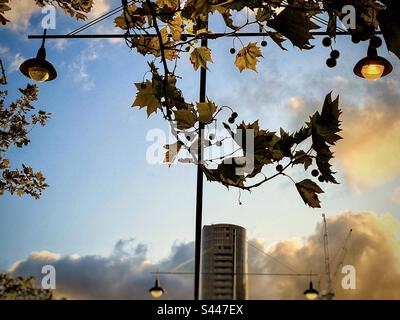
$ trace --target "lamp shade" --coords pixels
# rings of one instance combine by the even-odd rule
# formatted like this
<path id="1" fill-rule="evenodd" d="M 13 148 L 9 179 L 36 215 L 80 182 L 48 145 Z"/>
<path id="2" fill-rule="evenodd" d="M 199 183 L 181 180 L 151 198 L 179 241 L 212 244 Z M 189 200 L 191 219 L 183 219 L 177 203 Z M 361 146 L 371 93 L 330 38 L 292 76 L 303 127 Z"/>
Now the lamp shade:
<path id="1" fill-rule="evenodd" d="M 393 68 L 390 62 L 386 59 L 382 57 L 375 55 L 377 56 L 368 56 L 360 60 L 356 65 L 354 69 L 355 74 L 360 77 L 371 81 L 375 81 L 387 75 L 392 72 Z"/>
<path id="2" fill-rule="evenodd" d="M 310 300 L 314 300 L 318 298 L 319 296 L 319 292 L 313 288 L 313 284 L 311 280 L 310 283 L 310 288 L 304 291 L 304 296 L 305 294 L 306 299 Z"/>
<path id="3" fill-rule="evenodd" d="M 24 62 L 20 67 L 20 71 L 27 77 L 37 82 L 44 82 L 53 80 L 57 77 L 57 73 L 54 67 L 51 63 L 46 60 L 41 60 L 36 58 L 32 58 Z"/>
<path id="4" fill-rule="evenodd" d="M 57 76 L 56 70 L 52 64 L 46 60 L 46 53 L 45 44 L 46 30 L 45 30 L 42 44 L 38 51 L 36 58 L 29 59 L 21 64 L 20 69 L 21 73 L 27 77 L 37 82 L 44 82 L 54 80 Z"/>
<path id="5" fill-rule="evenodd" d="M 158 298 L 162 296 L 164 292 L 163 288 L 160 286 L 159 281 L 160 280 L 156 279 L 154 287 L 153 287 L 150 289 L 149 290 L 150 294 L 155 298 Z"/>

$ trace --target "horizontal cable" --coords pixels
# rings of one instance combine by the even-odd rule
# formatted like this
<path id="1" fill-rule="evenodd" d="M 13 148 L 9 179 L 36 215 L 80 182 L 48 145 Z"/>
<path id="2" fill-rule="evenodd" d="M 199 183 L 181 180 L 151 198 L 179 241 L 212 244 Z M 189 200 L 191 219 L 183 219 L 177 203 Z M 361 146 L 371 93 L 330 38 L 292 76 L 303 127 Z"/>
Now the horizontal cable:
<path id="1" fill-rule="evenodd" d="M 126 34 L 88 34 L 82 35 L 76 34 L 74 35 L 46 35 L 46 40 L 57 39 L 114 39 L 119 38 L 121 39 L 133 37 Z M 223 37 L 264 37 L 269 36 L 269 32 L 263 32 L 259 33 L 255 32 L 245 32 L 236 34 L 228 33 L 215 33 L 202 36 L 201 38 L 206 38 L 211 40 Z M 325 36 L 329 34 L 326 32 L 310 32 L 311 35 L 316 36 Z M 42 39 L 45 37 L 42 35 L 28 35 L 28 39 Z M 137 36 L 153 37 L 157 37 L 157 34 L 138 34 Z M 341 36 L 346 36 L 351 34 L 348 32 L 337 32 L 336 35 Z M 192 34 L 183 34 L 189 38 L 192 37 L 196 37 Z M 382 31 L 377 31 L 374 35 L 382 35 Z"/>
<path id="2" fill-rule="evenodd" d="M 204 272 L 203 271 L 202 275 L 213 275 L 217 274 L 222 275 L 238 275 L 259 276 L 283 276 L 302 277 L 319 276 L 319 274 L 309 273 L 305 274 L 297 273 L 249 273 L 234 273 L 230 272 L 224 273 L 218 272 L 220 273 Z M 194 275 L 194 273 L 192 272 L 150 272 L 150 274 L 163 275 Z"/>

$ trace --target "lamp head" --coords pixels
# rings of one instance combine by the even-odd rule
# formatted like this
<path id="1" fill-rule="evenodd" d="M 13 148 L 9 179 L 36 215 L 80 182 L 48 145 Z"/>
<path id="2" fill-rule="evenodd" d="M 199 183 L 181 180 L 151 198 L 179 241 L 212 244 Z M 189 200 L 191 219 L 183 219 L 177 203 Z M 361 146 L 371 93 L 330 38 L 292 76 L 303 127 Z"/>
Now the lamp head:
<path id="1" fill-rule="evenodd" d="M 386 59 L 382 57 L 378 56 L 376 48 L 370 46 L 368 50 L 368 56 L 360 60 L 356 65 L 354 69 L 354 73 L 360 77 L 371 81 L 375 81 L 387 75 L 392 72 L 393 68 L 390 62 Z"/>
<path id="2" fill-rule="evenodd" d="M 42 46 L 39 49 L 36 58 L 32 58 L 22 63 L 20 67 L 20 71 L 27 77 L 37 82 L 44 82 L 53 80 L 57 77 L 57 73 L 54 67 L 51 63 L 46 60 L 46 50 L 44 45 L 46 32 L 45 30 Z"/>
<path id="3" fill-rule="evenodd" d="M 305 294 L 306 299 L 310 300 L 314 300 L 318 298 L 319 296 L 319 292 L 313 288 L 313 284 L 311 280 L 310 283 L 310 288 L 304 291 L 304 296 Z"/>
<path id="4" fill-rule="evenodd" d="M 163 288 L 160 286 L 159 281 L 160 280 L 156 279 L 154 287 L 153 287 L 150 289 L 149 290 L 150 294 L 155 298 L 158 298 L 162 296 L 164 292 Z"/>

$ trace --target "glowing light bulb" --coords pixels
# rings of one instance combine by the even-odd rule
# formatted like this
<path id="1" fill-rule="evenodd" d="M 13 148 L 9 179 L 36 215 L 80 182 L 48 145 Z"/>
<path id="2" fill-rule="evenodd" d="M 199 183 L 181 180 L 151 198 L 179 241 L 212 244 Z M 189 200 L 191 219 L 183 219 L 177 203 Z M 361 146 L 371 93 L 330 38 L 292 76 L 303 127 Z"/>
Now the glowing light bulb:
<path id="1" fill-rule="evenodd" d="M 164 291 L 162 287 L 161 287 L 158 279 L 156 279 L 154 287 L 152 287 L 149 291 L 152 296 L 152 297 L 157 298 L 161 297 L 163 295 Z"/>
<path id="2" fill-rule="evenodd" d="M 364 78 L 365 78 L 368 80 L 375 81 L 381 78 L 385 70 L 385 66 L 380 64 L 367 64 L 362 67 L 361 72 Z"/>
<path id="3" fill-rule="evenodd" d="M 307 300 L 316 300 L 319 296 L 319 292 L 313 288 L 313 285 L 311 280 L 310 283 L 309 290 L 308 288 L 305 292 L 304 290 L 304 294 Z"/>
<path id="4" fill-rule="evenodd" d="M 162 296 L 163 292 L 163 290 L 158 289 L 154 289 L 150 291 L 151 295 L 155 298 L 158 298 Z"/>
<path id="5" fill-rule="evenodd" d="M 305 295 L 307 300 L 313 300 L 317 299 L 319 295 L 318 294 L 314 292 L 309 292 L 311 293 L 306 293 Z"/>
<path id="6" fill-rule="evenodd" d="M 38 82 L 44 82 L 48 80 L 50 76 L 50 75 L 47 69 L 43 67 L 39 66 L 31 66 L 28 71 L 30 78 Z"/>

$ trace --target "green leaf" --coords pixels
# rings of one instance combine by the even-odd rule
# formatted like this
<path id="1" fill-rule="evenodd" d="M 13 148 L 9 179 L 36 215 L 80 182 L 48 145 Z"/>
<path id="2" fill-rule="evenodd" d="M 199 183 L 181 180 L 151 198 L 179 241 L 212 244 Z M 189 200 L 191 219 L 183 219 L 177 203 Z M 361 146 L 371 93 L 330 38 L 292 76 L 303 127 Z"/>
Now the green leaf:
<path id="1" fill-rule="evenodd" d="M 199 114 L 198 120 L 204 124 L 208 124 L 209 123 L 213 120 L 213 116 L 217 109 L 217 108 L 214 102 L 208 101 L 209 102 L 205 102 L 197 103 L 197 110 Z"/>
<path id="2" fill-rule="evenodd" d="M 145 107 L 147 107 L 147 113 L 148 117 L 153 113 L 154 113 L 160 108 L 161 110 L 161 101 L 157 98 L 152 86 L 152 81 L 151 83 L 148 79 L 145 84 L 145 87 L 142 88 L 142 83 L 136 83 L 135 86 L 137 87 L 138 91 L 136 98 L 132 106 L 132 107 L 136 107 L 137 105 L 141 109 Z"/>
<path id="3" fill-rule="evenodd" d="M 197 118 L 195 114 L 190 110 L 178 110 L 174 112 L 175 114 L 175 119 L 177 123 L 177 128 L 181 130 L 183 130 L 188 129 L 193 127 L 197 120 Z"/>
<path id="4" fill-rule="evenodd" d="M 317 195 L 325 192 L 314 182 L 308 179 L 303 180 L 303 181 L 296 183 L 296 187 L 305 204 L 313 208 L 320 208 L 320 201 Z"/>
<path id="5" fill-rule="evenodd" d="M 207 62 L 213 62 L 210 49 L 206 47 L 198 47 L 200 48 L 196 48 L 191 52 L 190 56 L 190 60 L 193 65 L 194 69 L 196 70 L 200 67 L 207 69 Z"/>
<path id="6" fill-rule="evenodd" d="M 170 9 L 175 11 L 176 10 L 179 8 L 179 0 L 157 0 L 156 3 L 160 8 L 166 7 Z"/>

